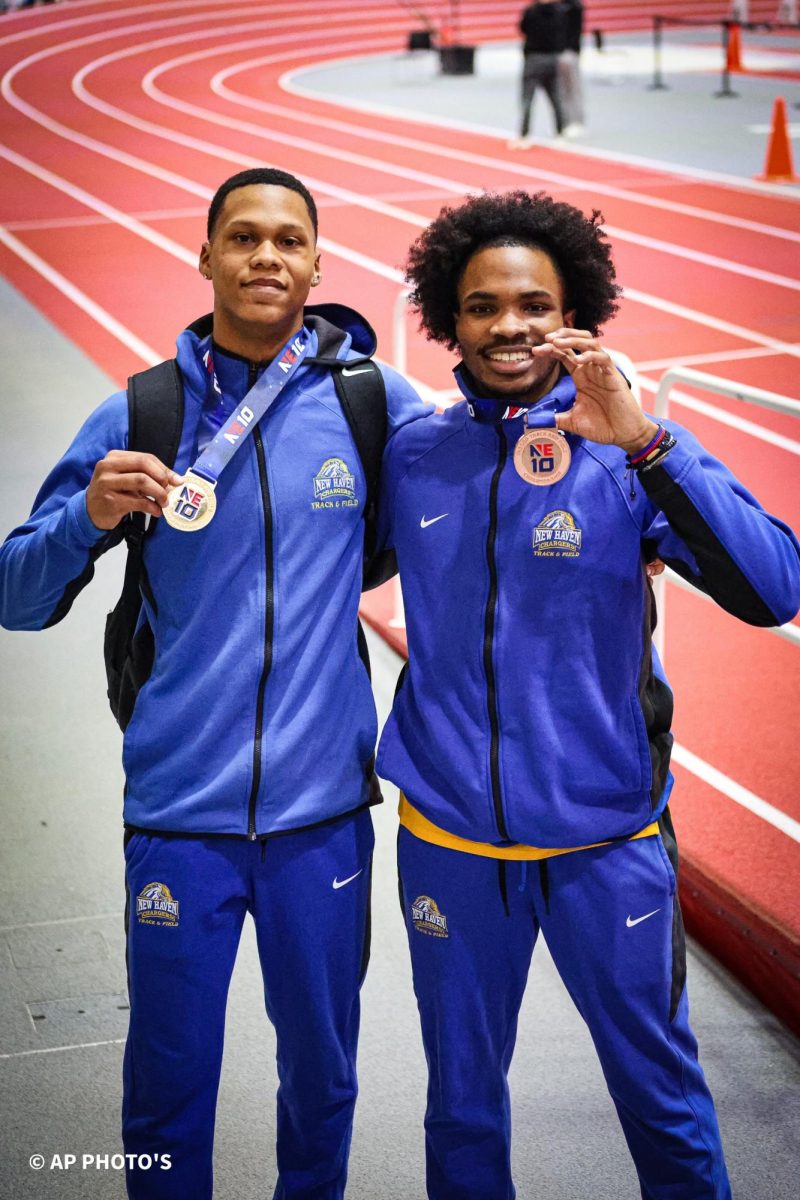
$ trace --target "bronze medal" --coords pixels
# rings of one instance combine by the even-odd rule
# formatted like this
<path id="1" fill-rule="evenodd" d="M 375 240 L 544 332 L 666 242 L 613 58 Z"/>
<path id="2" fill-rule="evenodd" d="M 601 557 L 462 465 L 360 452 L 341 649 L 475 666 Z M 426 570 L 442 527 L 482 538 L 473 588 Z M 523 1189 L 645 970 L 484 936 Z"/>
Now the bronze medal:
<path id="1" fill-rule="evenodd" d="M 533 485 L 546 486 L 555 483 L 564 477 L 569 469 L 571 460 L 571 450 L 565 437 L 555 428 L 526 429 L 516 444 L 514 452 L 514 465 L 517 472 L 524 481 Z"/>
<path id="2" fill-rule="evenodd" d="M 183 482 L 170 490 L 167 505 L 163 510 L 163 517 L 172 528 L 180 531 L 189 532 L 202 529 L 211 522 L 216 510 L 215 484 L 198 476 L 190 470 L 186 473 Z"/>

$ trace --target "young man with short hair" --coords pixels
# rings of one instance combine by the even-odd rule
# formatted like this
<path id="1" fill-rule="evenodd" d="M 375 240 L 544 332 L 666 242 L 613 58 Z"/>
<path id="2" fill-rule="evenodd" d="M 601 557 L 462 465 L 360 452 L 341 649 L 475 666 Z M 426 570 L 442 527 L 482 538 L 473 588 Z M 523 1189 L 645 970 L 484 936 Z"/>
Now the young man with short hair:
<path id="1" fill-rule="evenodd" d="M 124 1067 L 123 1139 L 129 1157 L 169 1154 L 171 1169 L 128 1170 L 128 1195 L 136 1200 L 208 1200 L 212 1194 L 212 1148 L 228 986 L 246 912 L 254 917 L 268 1013 L 278 1035 L 277 1200 L 340 1200 L 344 1193 L 355 1099 L 359 990 L 368 961 L 375 712 L 366 665 L 358 653 L 357 619 L 364 553 L 365 471 L 333 382 L 334 370 L 354 374 L 375 350 L 374 332 L 358 314 L 337 304 L 305 308 L 309 290 L 320 282 L 316 205 L 303 183 L 281 170 L 246 170 L 223 184 L 212 201 L 198 269 L 213 286 L 214 310 L 179 335 L 177 356 L 185 407 L 174 467 L 129 446 L 129 411 L 125 391 L 113 396 L 92 415 L 42 487 L 29 520 L 11 533 L 0 551 L 0 620 L 9 629 L 42 629 L 63 617 L 129 513 L 144 512 L 155 521 L 144 547 L 143 623 L 153 632 L 153 670 L 138 692 L 124 738 L 128 959 L 131 1012 Z M 393 371 L 383 368 L 389 434 L 426 411 L 412 389 Z"/>
<path id="2" fill-rule="evenodd" d="M 800 607 L 800 545 L 690 433 L 670 421 L 659 426 L 641 410 L 598 338 L 616 309 L 619 288 L 600 220 L 543 194 L 482 195 L 441 213 L 411 248 L 408 271 L 413 303 L 428 337 L 461 353 L 455 376 L 466 401 L 400 432 L 384 454 L 384 540 L 396 550 L 405 603 L 409 656 L 379 748 L 378 771 L 401 787 L 399 878 L 429 1074 L 426 1137 L 429 1200 L 512 1200 L 508 1073 L 532 951 L 540 930 L 594 1041 L 647 1200 L 727 1200 L 730 1192 L 717 1122 L 688 1019 L 684 938 L 676 885 L 677 853 L 669 814 L 672 696 L 650 637 L 656 619 L 647 568 L 656 555 L 738 617 L 759 626 L 786 623 Z"/>

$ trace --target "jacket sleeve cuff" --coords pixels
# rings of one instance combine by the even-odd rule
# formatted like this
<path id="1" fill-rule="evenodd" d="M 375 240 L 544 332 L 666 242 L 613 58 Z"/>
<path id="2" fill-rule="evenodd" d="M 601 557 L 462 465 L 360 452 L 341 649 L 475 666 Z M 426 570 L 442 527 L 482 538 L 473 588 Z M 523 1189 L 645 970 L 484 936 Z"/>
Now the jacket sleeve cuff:
<path id="1" fill-rule="evenodd" d="M 97 528 L 89 517 L 86 502 L 86 489 L 71 496 L 66 506 L 66 529 L 69 540 L 79 547 L 90 548 L 103 538 L 108 536 L 109 531 Z"/>

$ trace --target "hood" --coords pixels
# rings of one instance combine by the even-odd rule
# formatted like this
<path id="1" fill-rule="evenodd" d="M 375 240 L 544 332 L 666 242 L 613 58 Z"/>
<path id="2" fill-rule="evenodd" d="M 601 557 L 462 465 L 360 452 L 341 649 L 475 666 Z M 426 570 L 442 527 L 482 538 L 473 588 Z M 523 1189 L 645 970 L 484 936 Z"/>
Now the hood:
<path id="1" fill-rule="evenodd" d="M 377 348 L 377 337 L 371 326 L 358 312 L 347 306 L 335 302 L 304 307 L 304 324 L 316 335 L 317 347 L 315 355 L 306 359 L 306 364 L 319 363 L 332 363 L 354 354 L 364 359 L 371 357 Z M 213 314 L 209 313 L 193 321 L 178 338 L 178 358 L 183 369 L 191 373 L 194 359 L 194 349 L 199 341 L 213 333 Z"/>
<path id="2" fill-rule="evenodd" d="M 367 321 L 357 312 L 347 306 L 335 303 L 306 306 L 304 310 L 305 324 L 317 334 L 318 342 L 317 354 L 311 362 L 327 362 L 346 357 L 350 351 L 364 358 L 372 357 L 377 347 L 376 334 Z"/>

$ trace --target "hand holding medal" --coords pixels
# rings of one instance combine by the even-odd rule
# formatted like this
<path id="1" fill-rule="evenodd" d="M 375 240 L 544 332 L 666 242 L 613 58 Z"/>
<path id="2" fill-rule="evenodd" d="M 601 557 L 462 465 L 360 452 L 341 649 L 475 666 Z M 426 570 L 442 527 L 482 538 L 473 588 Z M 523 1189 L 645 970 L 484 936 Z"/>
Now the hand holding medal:
<path id="1" fill-rule="evenodd" d="M 110 530 L 116 527 L 122 519 L 132 512 L 142 512 L 154 517 L 161 516 L 170 494 L 169 489 L 180 483 L 181 477 L 162 463 L 155 455 L 124 450 L 111 450 L 96 465 L 86 493 L 86 507 L 89 518 L 98 529 Z"/>

